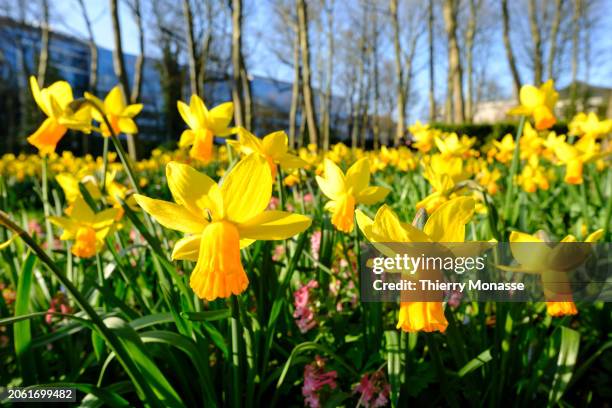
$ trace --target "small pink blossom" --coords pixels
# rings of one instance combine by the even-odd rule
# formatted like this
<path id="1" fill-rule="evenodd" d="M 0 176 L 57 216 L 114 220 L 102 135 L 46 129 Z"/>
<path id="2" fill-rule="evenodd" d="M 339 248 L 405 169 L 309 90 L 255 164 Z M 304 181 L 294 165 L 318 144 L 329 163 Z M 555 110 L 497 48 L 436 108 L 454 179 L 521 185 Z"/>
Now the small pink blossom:
<path id="1" fill-rule="evenodd" d="M 275 210 L 279 207 L 280 203 L 280 199 L 278 197 L 272 196 L 269 202 L 268 207 L 269 210 Z"/>
<path id="2" fill-rule="evenodd" d="M 376 371 L 370 375 L 366 373 L 362 377 L 359 384 L 355 388 L 354 393 L 360 393 L 360 405 L 369 408 L 375 408 L 387 405 L 389 401 L 388 399 L 390 392 L 390 386 L 385 377 L 384 373 L 381 371 Z"/>
<path id="3" fill-rule="evenodd" d="M 277 245 L 274 249 L 273 255 L 272 256 L 272 260 L 277 261 L 278 261 L 282 258 L 285 253 L 285 250 L 283 245 Z"/>
<path id="4" fill-rule="evenodd" d="M 294 292 L 294 302 L 295 310 L 293 315 L 296 319 L 296 323 L 301 333 L 305 333 L 315 327 L 317 323 L 314 317 L 314 311 L 310 302 L 310 289 L 318 288 L 318 282 L 311 280 L 305 285 L 304 285 Z"/>
<path id="5" fill-rule="evenodd" d="M 69 306 L 67 298 L 63 292 L 59 292 L 51 299 L 51 304 L 45 316 L 45 322 L 50 325 L 53 320 L 53 313 L 57 313 L 68 314 L 72 313 L 72 308 Z"/>
<path id="6" fill-rule="evenodd" d="M 40 224 L 37 220 L 33 219 L 28 221 L 28 232 L 32 235 L 36 234 L 37 236 L 41 236 L 43 233 L 42 228 Z"/>
<path id="7" fill-rule="evenodd" d="M 312 363 L 305 366 L 304 373 L 304 384 L 302 388 L 302 393 L 304 397 L 304 405 L 313 408 L 317 408 L 321 407 L 321 400 L 322 392 L 326 386 L 333 390 L 337 387 L 336 381 L 337 379 L 337 371 L 324 371 L 325 365 L 325 360 L 319 356 L 315 356 L 315 361 Z"/>
<path id="8" fill-rule="evenodd" d="M 320 229 L 319 231 L 315 231 L 311 236 L 310 240 L 311 244 L 311 252 L 314 258 L 314 259 L 319 260 L 319 256 L 321 241 L 321 237 L 322 235 Z"/>

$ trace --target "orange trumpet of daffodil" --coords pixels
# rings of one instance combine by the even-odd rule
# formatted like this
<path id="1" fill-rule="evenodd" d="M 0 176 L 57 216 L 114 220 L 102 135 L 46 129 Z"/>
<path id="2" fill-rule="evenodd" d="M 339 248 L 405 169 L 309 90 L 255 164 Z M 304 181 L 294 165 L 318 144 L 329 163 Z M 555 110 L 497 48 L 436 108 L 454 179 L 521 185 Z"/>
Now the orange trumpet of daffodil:
<path id="1" fill-rule="evenodd" d="M 189 128 L 182 133 L 179 142 L 179 147 L 184 147 L 191 146 L 190 152 L 190 156 L 207 164 L 212 158 L 213 139 L 215 136 L 225 137 L 233 133 L 233 129 L 228 127 L 233 117 L 233 103 L 229 102 L 223 103 L 210 110 L 209 111 L 200 97 L 192 94 L 189 105 L 181 101 L 177 101 L 177 107 L 181 116 Z"/>
<path id="2" fill-rule="evenodd" d="M 219 185 L 207 176 L 184 164 L 171 162 L 165 167 L 169 188 L 176 203 L 158 200 L 140 195 L 134 195 L 139 206 L 165 227 L 188 234 L 175 244 L 172 255 L 172 259 L 197 261 L 190 278 L 190 285 L 198 297 L 210 301 L 220 297 L 224 298 L 242 293 L 247 287 L 249 282 L 240 260 L 240 250 L 256 240 L 277 240 L 286 239 L 307 229 L 311 223 L 311 219 L 303 215 L 279 211 L 264 211 L 270 201 L 272 190 L 272 178 L 267 161 L 257 154 L 251 154 L 242 160 L 226 174 Z"/>
<path id="3" fill-rule="evenodd" d="M 383 205 L 377 212 L 373 220 L 358 209 L 356 217 L 359 227 L 363 233 L 370 242 L 386 243 L 397 242 L 401 243 L 432 242 L 448 243 L 457 242 L 463 242 L 465 238 L 465 226 L 469 221 L 474 213 L 475 203 L 471 197 L 458 197 L 443 204 L 429 217 L 422 231 L 410 224 L 401 222 L 397 216 L 390 207 Z M 414 332 L 423 331 L 428 332 L 437 331 L 444 332 L 448 325 L 444 312 L 442 302 L 430 302 L 412 301 L 410 302 L 401 302 L 397 327 L 407 332 Z"/>
<path id="4" fill-rule="evenodd" d="M 228 141 L 229 144 L 242 153 L 247 155 L 255 152 L 265 158 L 269 165 L 271 170 L 273 180 L 277 173 L 277 165 L 284 169 L 304 168 L 307 164 L 304 160 L 288 152 L 288 135 L 283 131 L 278 131 L 269 134 L 260 139 L 241 126 L 237 129 L 238 141 Z"/>
<path id="5" fill-rule="evenodd" d="M 143 104 L 132 104 L 128 105 L 120 86 L 118 85 L 110 90 L 103 102 L 95 96 L 87 92 L 85 94 L 86 99 L 91 101 L 103 112 L 110 124 L 115 135 L 120 133 L 133 134 L 138 133 L 138 129 L 133 118 L 140 113 L 143 108 Z M 93 109 L 92 113 L 93 117 L 100 125 L 101 132 L 103 136 L 108 137 L 112 134 L 98 109 Z"/>
<path id="6" fill-rule="evenodd" d="M 579 264 L 587 257 L 583 247 L 570 248 L 564 247 L 563 243 L 578 242 L 575 236 L 569 235 L 562 239 L 561 244 L 550 248 L 546 241 L 538 236 L 520 232 L 513 231 L 510 236 L 511 249 L 513 256 L 520 266 L 515 268 L 506 268 L 510 270 L 524 272 L 540 273 L 545 296 L 555 296 L 560 294 L 564 297 L 571 297 L 571 290 L 566 279 L 567 271 L 558 269 L 568 267 L 567 259 L 571 259 L 572 263 Z M 554 317 L 578 314 L 574 301 L 567 300 L 563 301 L 546 301 L 547 313 Z M 593 243 L 599 240 L 603 235 L 603 229 L 599 229 L 588 236 L 584 242 Z M 535 243 L 535 245 L 525 245 L 525 243 Z"/>
<path id="7" fill-rule="evenodd" d="M 525 85 L 521 87 L 519 97 L 520 106 L 513 108 L 508 113 L 512 115 L 520 115 L 533 116 L 536 130 L 542 130 L 550 128 L 556 123 L 556 119 L 554 115 L 554 107 L 558 98 L 558 94 L 555 90 L 553 80 L 548 80 L 538 88 L 532 85 Z"/>
<path id="8" fill-rule="evenodd" d="M 363 158 L 353 164 L 348 170 L 345 175 L 339 167 L 330 159 L 325 159 L 324 164 L 324 177 L 316 176 L 316 180 L 323 194 L 331 200 L 325 206 L 325 210 L 332 212 L 332 224 L 339 230 L 348 233 L 352 232 L 354 227 L 354 214 L 356 204 L 362 204 L 371 205 L 384 199 L 391 190 L 384 187 L 369 186 L 370 178 L 370 172 L 369 159 Z"/>
<path id="9" fill-rule="evenodd" d="M 41 89 L 33 75 L 30 79 L 30 85 L 34 100 L 47 117 L 38 129 L 27 139 L 29 143 L 39 149 L 40 154 L 45 155 L 54 152 L 58 143 L 67 131 L 69 129 L 79 130 L 86 133 L 90 133 L 91 121 L 91 115 L 90 110 L 87 106 L 79 109 L 75 112 L 71 109 L 70 105 L 73 100 L 73 95 L 72 90 L 68 82 L 64 81 L 58 81 L 46 88 Z"/>
<path id="10" fill-rule="evenodd" d="M 90 208 L 83 198 L 79 196 L 73 203 L 71 212 L 69 217 L 60 217 L 52 216 L 48 218 L 54 224 L 64 229 L 63 233 L 60 237 L 61 240 L 73 240 L 74 243 L 71 249 L 72 254 L 81 258 L 88 258 L 92 257 L 100 251 L 104 245 L 104 240 L 111 229 L 117 216 L 118 210 L 114 208 L 104 210 L 100 212 L 96 213 Z"/>

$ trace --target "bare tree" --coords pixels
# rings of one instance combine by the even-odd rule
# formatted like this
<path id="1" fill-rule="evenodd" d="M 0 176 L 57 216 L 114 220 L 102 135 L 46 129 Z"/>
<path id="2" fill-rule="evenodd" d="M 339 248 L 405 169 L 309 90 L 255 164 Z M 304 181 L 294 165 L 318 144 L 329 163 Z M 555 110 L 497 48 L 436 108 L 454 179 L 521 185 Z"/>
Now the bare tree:
<path id="1" fill-rule="evenodd" d="M 129 0 L 127 3 L 132 13 L 138 32 L 138 38 L 139 52 L 135 64 L 134 75 L 130 97 L 130 102 L 135 103 L 139 102 L 141 94 L 145 56 L 145 43 L 141 4 L 140 0 Z"/>
<path id="2" fill-rule="evenodd" d="M 327 54 L 326 63 L 325 86 L 325 90 L 323 94 L 322 112 L 323 150 L 325 151 L 329 149 L 331 124 L 330 116 L 332 107 L 332 94 L 333 72 L 333 66 L 335 45 L 334 38 L 334 0 L 323 0 L 324 4 L 325 13 L 327 21 L 327 29 L 326 33 L 327 37 Z"/>
<path id="3" fill-rule="evenodd" d="M 542 59 L 542 43 L 540 30 L 540 26 L 538 20 L 537 0 L 528 0 L 528 13 L 533 49 L 533 58 L 534 80 L 535 85 L 538 86 L 542 83 L 543 68 Z"/>
<path id="4" fill-rule="evenodd" d="M 98 48 L 96 44 L 91 22 L 87 10 L 85 6 L 84 0 L 77 0 L 79 4 L 81 11 L 83 19 L 85 23 L 88 35 L 88 43 L 90 55 L 89 80 L 89 84 L 88 87 L 90 92 L 94 94 L 96 93 L 97 81 L 98 59 Z"/>
<path id="5" fill-rule="evenodd" d="M 49 39 L 50 35 L 49 28 L 49 5 L 48 0 L 41 0 L 42 17 L 41 26 L 41 43 L 39 55 L 37 74 L 37 81 L 39 86 L 43 87 L 47 73 L 49 56 Z"/>
<path id="6" fill-rule="evenodd" d="M 193 17 L 189 0 L 183 0 L 183 6 L 184 22 L 186 34 L 188 57 L 189 75 L 191 91 L 194 94 L 199 95 L 197 71 L 197 64 L 196 47 L 193 28 Z"/>
<path id="7" fill-rule="evenodd" d="M 114 66 L 115 74 L 119 80 L 119 84 L 121 88 L 123 95 L 127 98 L 129 87 L 123 52 L 121 29 L 119 17 L 119 13 L 118 0 L 110 0 L 110 13 L 112 22 L 115 46 L 113 54 L 114 58 Z M 127 134 L 127 140 L 128 152 L 131 159 L 136 161 L 137 157 L 135 138 L 136 136 Z"/>
<path id="8" fill-rule="evenodd" d="M 502 21 L 503 27 L 503 41 L 507 59 L 511 74 L 514 88 L 514 94 L 516 98 L 518 98 L 521 86 L 521 81 L 512 46 L 510 35 L 510 17 L 508 5 L 508 0 L 501 0 Z"/>
<path id="9" fill-rule="evenodd" d="M 557 50 L 557 40 L 559 28 L 561 23 L 561 19 L 563 7 L 563 0 L 555 0 L 555 8 L 553 21 L 551 26 L 550 37 L 549 42 L 550 42 L 548 55 L 547 68 L 547 79 L 555 79 L 554 72 L 556 52 Z"/>
<path id="10" fill-rule="evenodd" d="M 580 22 L 582 15 L 582 0 L 574 0 L 574 5 L 572 19 L 572 47 L 571 70 L 570 108 L 570 116 L 574 115 L 576 109 L 577 91 L 578 60 L 580 35 Z"/>
<path id="11" fill-rule="evenodd" d="M 306 121 L 308 126 L 309 140 L 310 143 L 317 145 L 319 140 L 318 133 L 318 128 L 311 81 L 311 69 L 308 24 L 308 15 L 307 6 L 304 0 L 296 0 L 298 23 L 298 30 L 300 41 L 300 45 L 302 61 L 302 82 L 304 102 L 304 112 L 306 116 Z"/>
<path id="12" fill-rule="evenodd" d="M 400 34 L 398 12 L 398 4 L 397 0 L 390 0 L 390 11 L 393 34 L 393 44 L 395 55 L 395 70 L 397 85 L 397 124 L 394 143 L 396 146 L 400 141 L 404 133 L 405 121 L 405 97 L 406 97 L 403 83 L 402 64 L 402 58 L 400 38 Z"/>
<path id="13" fill-rule="evenodd" d="M 465 112 L 466 122 L 471 123 L 474 112 L 474 105 L 473 101 L 474 95 L 473 72 L 473 60 L 474 42 L 476 34 L 478 18 L 478 14 L 482 4 L 482 0 L 469 0 L 469 15 L 465 39 L 466 63 L 467 93 Z"/>
<path id="14" fill-rule="evenodd" d="M 232 85 L 232 96 L 234 103 L 234 117 L 236 125 L 241 126 L 251 127 L 251 107 L 252 103 L 250 95 L 249 83 L 248 78 L 244 64 L 244 58 L 242 48 L 242 31 L 243 9 L 243 4 L 242 0 L 230 0 L 230 5 L 232 13 Z"/>
<path id="15" fill-rule="evenodd" d="M 428 64 L 429 62 L 429 91 L 428 95 L 429 99 L 429 121 L 432 122 L 435 120 L 436 114 L 436 106 L 434 88 L 435 90 L 434 49 L 434 35 L 433 31 L 434 25 L 433 0 L 428 0 L 428 35 L 429 57 Z"/>
<path id="16" fill-rule="evenodd" d="M 454 123 L 461 123 L 465 121 L 464 110 L 464 102 L 462 82 L 462 68 L 460 58 L 460 52 L 457 37 L 457 4 L 458 0 L 444 0 L 443 7 L 443 11 L 448 44 L 448 57 L 449 83 L 452 94 L 452 109 L 453 113 L 452 118 Z"/>

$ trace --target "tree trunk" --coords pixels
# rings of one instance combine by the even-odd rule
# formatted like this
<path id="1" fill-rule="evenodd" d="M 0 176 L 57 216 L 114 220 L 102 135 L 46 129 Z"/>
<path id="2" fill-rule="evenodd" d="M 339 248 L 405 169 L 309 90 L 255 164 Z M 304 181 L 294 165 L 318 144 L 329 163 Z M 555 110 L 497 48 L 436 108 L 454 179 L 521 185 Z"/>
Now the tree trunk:
<path id="1" fill-rule="evenodd" d="M 41 5 L 43 16 L 41 23 L 41 45 L 39 55 L 37 74 L 37 80 L 39 87 L 43 88 L 48 67 L 49 53 L 49 38 L 50 34 L 49 29 L 49 5 L 48 0 L 42 0 Z"/>
<path id="2" fill-rule="evenodd" d="M 309 142 L 318 146 L 318 132 L 316 114 L 313 93 L 311 83 L 311 67 L 310 60 L 309 37 L 308 27 L 307 8 L 305 0 L 297 0 L 298 29 L 300 40 L 300 44 L 302 59 L 303 88 L 304 104 L 306 119 L 308 127 L 309 138 Z"/>
<path id="3" fill-rule="evenodd" d="M 297 139 L 296 134 L 297 116 L 300 97 L 300 64 L 299 41 L 299 34 L 296 26 L 293 48 L 293 66 L 294 74 L 292 88 L 292 93 L 289 120 L 289 144 L 291 148 L 295 148 Z"/>
<path id="4" fill-rule="evenodd" d="M 543 69 L 542 62 L 542 44 L 540 31 L 538 21 L 536 0 L 528 0 L 528 13 L 530 29 L 532 38 L 533 48 L 534 81 L 535 86 L 539 86 L 542 82 Z"/>
<path id="5" fill-rule="evenodd" d="M 251 94 L 251 85 L 246 68 L 243 55 L 241 55 L 241 60 L 240 77 L 242 82 L 242 86 L 244 102 L 244 124 L 248 129 L 252 129 L 253 109 L 253 102 Z"/>
<path id="6" fill-rule="evenodd" d="M 380 129 L 379 106 L 380 98 L 379 79 L 380 81 L 378 54 L 379 38 L 380 32 L 378 22 L 378 12 L 374 9 L 372 17 L 372 28 L 373 32 L 372 39 L 372 44 L 371 61 L 373 73 L 373 82 L 374 98 L 373 103 L 372 126 L 373 146 L 374 150 L 378 150 L 380 145 Z"/>
<path id="7" fill-rule="evenodd" d="M 463 123 L 465 119 L 464 112 L 464 103 L 462 83 L 462 70 L 460 58 L 460 53 L 457 38 L 457 29 L 456 25 L 457 19 L 457 0 L 445 0 L 443 10 L 448 40 L 448 62 L 450 74 L 450 78 L 452 82 L 452 93 L 453 97 L 452 101 L 453 109 L 453 123 Z"/>
<path id="8" fill-rule="evenodd" d="M 398 7 L 397 0 L 390 0 L 390 7 L 391 21 L 393 33 L 393 41 L 395 56 L 395 70 L 397 85 L 396 84 L 397 102 L 397 123 L 394 143 L 397 147 L 404 133 L 405 119 L 405 93 L 403 84 L 402 59 L 398 15 Z"/>
<path id="9" fill-rule="evenodd" d="M 435 121 L 436 113 L 435 90 L 434 51 L 434 36 L 433 29 L 434 23 L 433 4 L 433 0 L 428 0 L 428 30 L 429 52 L 429 119 L 430 123 Z"/>
<path id="10" fill-rule="evenodd" d="M 89 79 L 88 90 L 93 94 L 97 94 L 97 81 L 98 59 L 98 49 L 96 45 L 90 18 L 89 17 L 83 0 L 78 0 L 86 27 L 88 34 L 88 42 L 90 54 Z M 90 135 L 84 134 L 82 136 L 82 149 L 85 154 L 89 153 L 90 149 Z"/>
<path id="11" fill-rule="evenodd" d="M 473 101 L 474 90 L 473 81 L 473 56 L 474 40 L 476 32 L 477 18 L 477 11 L 480 5 L 476 5 L 476 0 L 469 0 L 469 17 L 467 26 L 465 43 L 466 51 L 466 66 L 467 88 L 467 94 L 465 112 L 466 120 L 469 124 L 472 122 L 474 110 Z"/>
<path id="12" fill-rule="evenodd" d="M 508 63 L 510 69 L 514 87 L 514 96 L 518 99 L 521 86 L 521 82 L 519 73 L 517 68 L 513 50 L 510 37 L 510 20 L 509 13 L 508 4 L 507 0 L 501 0 L 502 17 L 503 29 L 503 38 L 504 46 Z"/>
<path id="13" fill-rule="evenodd" d="M 241 72 L 242 38 L 242 0 L 231 0 L 232 18 L 232 78 L 233 82 L 232 91 L 232 95 L 234 106 L 234 121 L 237 126 L 244 126 L 245 122 L 244 101 L 243 96 Z"/>
<path id="14" fill-rule="evenodd" d="M 574 9 L 572 19 L 572 26 L 573 30 L 572 35 L 572 49 L 571 72 L 570 104 L 570 110 L 568 116 L 572 117 L 575 113 L 577 109 L 576 103 L 577 101 L 577 82 L 578 64 L 580 32 L 580 23 L 582 8 L 582 0 L 575 0 L 574 5 Z"/>
<path id="15" fill-rule="evenodd" d="M 186 33 L 188 57 L 189 73 L 190 86 L 192 94 L 199 95 L 197 72 L 197 66 L 196 47 L 193 30 L 193 18 L 190 4 L 190 0 L 183 0 L 183 10 L 184 22 Z"/>
<path id="16" fill-rule="evenodd" d="M 132 88 L 130 98 L 130 102 L 133 104 L 137 103 L 140 99 L 142 85 L 144 62 L 145 54 L 144 56 L 145 49 L 144 30 L 142 20 L 141 4 L 139 0 L 134 0 L 133 6 L 133 10 L 132 10 L 138 31 L 138 35 L 139 53 L 136 60 Z"/>
<path id="17" fill-rule="evenodd" d="M 122 46 L 120 22 L 119 18 L 118 1 L 116 0 L 110 0 L 110 11 L 113 29 L 114 39 L 114 45 L 115 45 L 113 54 L 114 60 L 114 70 L 119 82 L 120 87 L 124 97 L 127 100 L 129 88 Z M 127 140 L 128 152 L 131 159 L 133 160 L 137 160 L 136 146 L 134 135 L 127 134 Z"/>
<path id="18" fill-rule="evenodd" d="M 556 52 L 557 42 L 557 38 L 560 25 L 562 11 L 563 5 L 563 0 L 555 0 L 555 12 L 553 21 L 551 26 L 550 39 L 550 43 L 548 56 L 547 73 L 547 79 L 554 79 L 554 71 Z"/>
<path id="19" fill-rule="evenodd" d="M 326 69 L 326 82 L 324 96 L 324 101 L 325 109 L 323 115 L 323 150 L 328 151 L 330 144 L 331 122 L 332 96 L 333 67 L 334 55 L 334 31 L 333 33 L 334 19 L 333 11 L 334 5 L 334 0 L 328 0 L 326 6 L 327 21 L 328 25 L 327 30 L 328 49 Z"/>

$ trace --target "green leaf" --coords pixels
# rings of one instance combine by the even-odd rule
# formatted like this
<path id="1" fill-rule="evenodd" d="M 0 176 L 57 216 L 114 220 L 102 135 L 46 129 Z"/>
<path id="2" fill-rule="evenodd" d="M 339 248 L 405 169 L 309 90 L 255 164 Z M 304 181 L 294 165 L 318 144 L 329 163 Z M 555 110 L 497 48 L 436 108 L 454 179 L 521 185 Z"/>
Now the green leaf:
<path id="1" fill-rule="evenodd" d="M 133 320 L 128 323 L 135 330 L 139 330 L 151 326 L 159 324 L 173 323 L 174 321 L 173 315 L 170 313 L 155 313 L 157 314 L 146 315 Z"/>
<path id="2" fill-rule="evenodd" d="M 401 352 L 398 332 L 394 330 L 385 331 L 385 341 L 386 345 L 385 350 L 387 362 L 387 371 L 391 388 L 391 401 L 393 406 L 396 406 L 399 399 L 399 394 L 402 381 L 401 374 L 402 374 L 401 361 Z"/>
<path id="3" fill-rule="evenodd" d="M 228 308 L 223 308 L 225 309 L 212 310 L 197 312 L 181 312 L 181 317 L 191 321 L 210 321 L 223 320 L 229 318 L 231 315 L 231 310 Z"/>
<path id="4" fill-rule="evenodd" d="M 36 384 L 37 380 L 36 364 L 32 350 L 32 341 L 30 319 L 18 321 L 14 324 L 14 347 L 23 380 L 25 385 Z M 15 318 L 28 315 L 30 310 L 30 299 L 33 271 L 37 259 L 35 253 L 29 252 L 27 257 L 23 265 L 18 284 L 15 303 Z"/>
<path id="5" fill-rule="evenodd" d="M 578 354 L 580 342 L 580 334 L 576 331 L 562 326 L 560 333 L 560 348 L 558 353 L 557 364 L 552 386 L 549 395 L 548 405 L 551 406 L 556 404 L 560 399 L 570 383 Z"/>
<path id="6" fill-rule="evenodd" d="M 476 357 L 463 366 L 457 373 L 460 378 L 466 375 L 479 368 L 490 361 L 491 361 L 492 357 L 490 348 L 481 353 Z"/>

